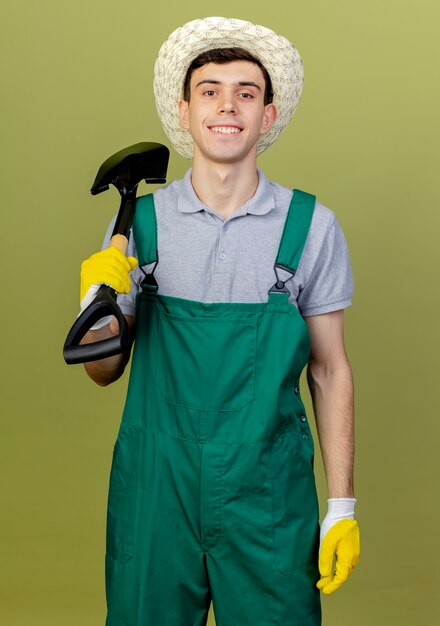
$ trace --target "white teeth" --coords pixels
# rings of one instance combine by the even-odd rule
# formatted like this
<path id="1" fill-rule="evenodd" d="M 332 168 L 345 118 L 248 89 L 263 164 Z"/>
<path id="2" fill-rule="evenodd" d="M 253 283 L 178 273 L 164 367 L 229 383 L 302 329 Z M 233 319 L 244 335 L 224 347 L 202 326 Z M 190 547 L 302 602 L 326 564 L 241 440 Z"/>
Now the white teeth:
<path id="1" fill-rule="evenodd" d="M 225 127 L 219 126 L 221 127 L 211 127 L 211 131 L 218 133 L 232 134 L 236 134 L 240 132 L 240 129 L 236 127 Z"/>

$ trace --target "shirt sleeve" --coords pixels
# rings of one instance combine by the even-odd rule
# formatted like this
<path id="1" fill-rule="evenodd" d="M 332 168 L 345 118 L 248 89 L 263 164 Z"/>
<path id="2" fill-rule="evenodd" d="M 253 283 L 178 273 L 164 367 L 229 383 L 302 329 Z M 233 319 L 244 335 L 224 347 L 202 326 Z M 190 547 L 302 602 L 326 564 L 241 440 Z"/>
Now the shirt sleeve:
<path id="1" fill-rule="evenodd" d="M 345 308 L 351 305 L 354 288 L 354 284 L 348 248 L 345 237 L 336 217 L 334 217 L 325 235 L 315 263 L 304 286 L 298 295 L 298 308 L 303 316 L 317 315 Z"/>

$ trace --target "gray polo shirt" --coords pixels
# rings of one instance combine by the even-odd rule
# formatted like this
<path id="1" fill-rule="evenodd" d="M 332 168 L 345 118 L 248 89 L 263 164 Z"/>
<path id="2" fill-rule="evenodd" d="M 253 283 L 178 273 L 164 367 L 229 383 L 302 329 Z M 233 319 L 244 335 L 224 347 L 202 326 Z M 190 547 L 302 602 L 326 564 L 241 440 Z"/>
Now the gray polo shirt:
<path id="1" fill-rule="evenodd" d="M 154 193 L 157 221 L 159 262 L 154 273 L 161 294 L 204 302 L 266 302 L 268 297 L 268 291 L 277 280 L 273 268 L 292 194 L 291 190 L 271 181 L 258 169 L 259 182 L 255 195 L 226 219 L 202 203 L 191 186 L 191 168 L 182 180 L 174 181 Z M 308 236 L 296 274 L 286 284 L 291 294 L 289 300 L 305 316 L 318 315 L 350 306 L 353 292 L 353 279 L 346 240 L 334 213 L 317 200 Z M 118 302 L 125 315 L 135 315 L 135 296 L 144 275 L 137 267 L 132 273 L 132 286 L 130 294 L 118 295 Z M 113 217 L 102 247 L 108 246 L 115 219 Z M 134 242 L 131 236 L 127 255 L 137 256 Z M 282 270 L 279 274 L 282 281 L 291 275 Z M 148 265 L 143 268 L 148 271 L 154 266 Z"/>

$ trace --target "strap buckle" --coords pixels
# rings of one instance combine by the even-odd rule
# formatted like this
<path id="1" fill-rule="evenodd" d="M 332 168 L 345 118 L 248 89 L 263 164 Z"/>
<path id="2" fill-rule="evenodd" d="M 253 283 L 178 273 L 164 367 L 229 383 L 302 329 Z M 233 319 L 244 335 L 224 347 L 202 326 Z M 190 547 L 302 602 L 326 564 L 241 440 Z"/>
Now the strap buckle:
<path id="1" fill-rule="evenodd" d="M 276 283 L 269 289 L 268 293 L 286 293 L 290 295 L 290 291 L 285 287 L 285 283 L 289 281 L 296 274 L 295 270 L 291 270 L 282 265 L 275 263 L 274 266 L 274 270 L 276 278 Z M 277 271 L 277 268 L 285 271 L 291 274 L 285 281 L 281 280 Z"/>
<path id="2" fill-rule="evenodd" d="M 155 271 L 159 261 L 158 252 L 157 254 L 157 259 L 150 273 L 148 273 L 142 268 L 144 267 L 139 266 L 140 270 L 144 273 L 144 277 L 140 284 L 140 287 L 149 290 L 153 289 L 157 291 L 158 287 L 158 284 L 154 275 L 154 271 Z"/>

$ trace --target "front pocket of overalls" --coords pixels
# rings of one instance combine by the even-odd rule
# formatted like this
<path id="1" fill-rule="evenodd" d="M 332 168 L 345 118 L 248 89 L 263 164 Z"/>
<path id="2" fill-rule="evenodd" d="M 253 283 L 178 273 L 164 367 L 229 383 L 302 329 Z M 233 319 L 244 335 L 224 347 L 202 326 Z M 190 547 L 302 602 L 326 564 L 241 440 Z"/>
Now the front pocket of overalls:
<path id="1" fill-rule="evenodd" d="M 272 442 L 271 453 L 271 466 L 272 488 L 274 556 L 276 567 L 284 574 L 292 574 L 307 567 L 316 567 L 318 558 L 319 534 L 319 513 L 314 474 L 312 466 L 298 450 L 297 446 L 298 442 L 297 434 L 293 432 L 279 437 Z"/>
<path id="2" fill-rule="evenodd" d="M 156 384 L 169 403 L 199 410 L 226 411 L 236 411 L 254 400 L 257 324 L 255 320 L 206 317 L 190 318 L 161 313 L 159 320 L 158 362 L 156 376 Z"/>
<path id="3" fill-rule="evenodd" d="M 133 557 L 134 552 L 138 489 L 138 481 L 141 440 L 141 430 L 137 425 L 123 423 L 114 447 L 109 489 L 107 516 L 107 531 L 106 552 L 114 559 L 124 563 Z"/>

